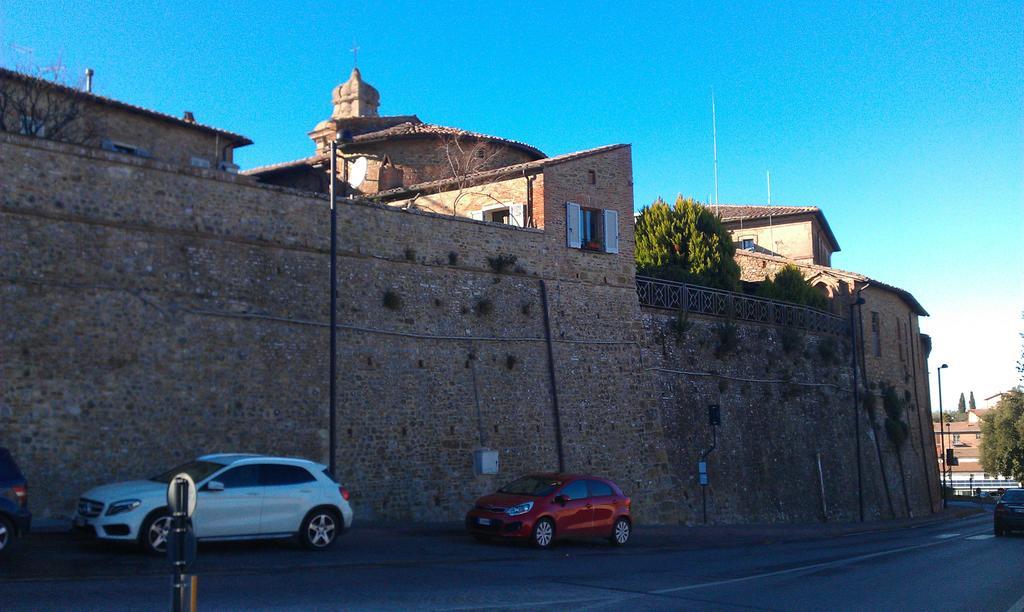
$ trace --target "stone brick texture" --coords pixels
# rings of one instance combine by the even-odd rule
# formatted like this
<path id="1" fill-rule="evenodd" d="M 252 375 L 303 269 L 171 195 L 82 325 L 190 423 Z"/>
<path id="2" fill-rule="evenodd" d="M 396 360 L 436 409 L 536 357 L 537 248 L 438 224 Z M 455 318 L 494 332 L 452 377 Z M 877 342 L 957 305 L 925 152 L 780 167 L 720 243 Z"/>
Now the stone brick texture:
<path id="1" fill-rule="evenodd" d="M 848 368 L 814 365 L 815 337 L 806 340 L 811 357 L 787 367 L 795 380 L 822 383 L 821 387 L 729 382 L 723 388 L 713 377 L 668 375 L 650 367 L 724 371 L 755 378 L 782 368 L 774 328 L 740 327 L 741 352 L 717 362 L 711 346 L 714 322 L 697 322 L 681 346 L 663 338 L 664 314 L 641 313 L 634 290 L 631 151 L 626 147 L 547 167 L 532 180 L 537 230 L 352 201 L 338 206 L 339 268 L 338 478 L 350 489 L 359 519 L 458 520 L 476 497 L 525 472 L 558 469 L 554 396 L 557 400 L 566 470 L 609 475 L 632 496 L 640 522 L 697 522 L 693 458 L 705 441 L 704 406 L 712 396 L 723 406 L 723 431 L 713 464 L 715 521 L 817 520 L 816 464 L 808 453 L 821 451 L 831 518 L 850 517 L 848 402 L 840 389 L 849 386 Z M 251 178 L 2 133 L 0 140 L 0 444 L 11 449 L 32 483 L 32 508 L 39 517 L 67 517 L 81 492 L 97 484 L 152 475 L 202 453 L 237 451 L 292 455 L 328 461 L 328 201 L 321 195 L 258 184 Z M 593 253 L 565 247 L 565 201 L 620 211 L 620 254 Z M 482 446 L 499 450 L 501 469 L 497 476 L 474 476 L 471 451 Z M 488 259 L 515 255 L 515 264 L 501 270 Z M 542 288 L 546 289 L 551 338 L 545 334 Z M 880 496 L 878 484 L 865 488 L 874 509 Z M 865 471 L 874 469 L 864 448 Z M 549 341 L 555 377 L 549 375 Z"/>
<path id="2" fill-rule="evenodd" d="M 866 520 L 925 515 L 931 512 L 927 480 L 916 462 L 916 448 L 903 448 L 904 474 L 899 472 L 894 450 L 882 440 L 883 461 L 880 465 L 873 441 L 884 433 L 877 425 L 872 432 L 864 409 L 854 410 L 850 338 L 694 315 L 681 318 L 665 311 L 644 308 L 643 321 L 648 342 L 643 351 L 643 365 L 652 377 L 665 434 L 674 487 L 679 493 L 676 519 L 693 525 L 704 522 L 702 493 L 706 496 L 707 523 L 858 521 L 856 419 L 860 418 L 864 507 Z M 720 406 L 721 421 L 715 450 L 708 455 L 709 485 L 701 492 L 697 468 L 702 452 L 713 444 L 707 408 L 711 403 Z M 723 343 L 723 328 L 733 324 L 736 336 L 734 349 Z M 904 482 L 910 495 L 903 498 Z"/>
<path id="3" fill-rule="evenodd" d="M 0 141 L 2 305 L 0 315 L 0 443 L 11 448 L 33 483 L 33 506 L 39 517 L 69 515 L 80 492 L 99 483 L 151 475 L 203 452 L 242 451 L 296 455 L 327 461 L 328 207 L 324 197 L 256 184 L 250 179 L 5 134 Z M 476 496 L 523 472 L 558 469 L 540 283 L 547 287 L 566 470 L 607 473 L 634 496 L 642 520 L 666 520 L 664 457 L 657 413 L 638 399 L 640 331 L 638 317 L 629 242 L 623 239 L 623 257 L 565 249 L 565 235 L 356 203 L 339 206 L 339 477 L 353 491 L 353 502 L 361 518 L 434 520 L 459 518 Z M 502 465 L 499 476 L 474 476 L 471 451 L 481 446 L 499 449 Z M 633 196 L 627 180 L 604 205 L 629 210 Z M 499 274 L 487 260 L 498 255 L 516 255 L 516 266 Z M 610 154 L 604 163 L 628 173 L 628 151 Z M 551 173 L 571 178 L 564 165 Z"/>

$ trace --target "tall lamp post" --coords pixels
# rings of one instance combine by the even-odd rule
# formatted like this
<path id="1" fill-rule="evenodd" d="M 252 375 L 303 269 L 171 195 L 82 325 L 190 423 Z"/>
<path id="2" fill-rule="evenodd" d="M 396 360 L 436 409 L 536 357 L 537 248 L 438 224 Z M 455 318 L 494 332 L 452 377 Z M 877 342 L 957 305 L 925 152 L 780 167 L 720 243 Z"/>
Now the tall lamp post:
<path id="1" fill-rule="evenodd" d="M 330 180 L 329 184 L 330 202 L 330 307 L 330 347 L 329 370 L 329 468 L 332 476 L 337 478 L 336 465 L 336 385 L 337 378 L 336 365 L 337 357 L 336 353 L 337 335 L 336 316 L 337 302 L 337 170 L 338 154 L 351 139 L 351 135 L 347 130 L 330 142 Z M 348 186 L 347 163 L 343 162 L 343 179 L 341 185 L 342 197 L 347 196 Z"/>
<path id="2" fill-rule="evenodd" d="M 943 409 L 941 379 L 942 370 L 948 368 L 948 364 L 942 364 L 937 370 L 939 403 L 940 405 L 940 438 L 942 453 L 942 497 L 944 509 L 948 507 L 948 503 L 946 495 L 946 470 L 947 464 L 946 454 L 945 431 L 946 427 Z"/>
<path id="3" fill-rule="evenodd" d="M 857 300 L 849 304 L 851 343 L 851 356 L 853 375 L 853 388 L 855 436 L 858 492 L 859 521 L 864 522 L 864 512 L 861 459 L 861 450 L 858 384 L 856 338 L 854 312 L 854 307 L 864 304 L 866 300 L 858 294 Z"/>

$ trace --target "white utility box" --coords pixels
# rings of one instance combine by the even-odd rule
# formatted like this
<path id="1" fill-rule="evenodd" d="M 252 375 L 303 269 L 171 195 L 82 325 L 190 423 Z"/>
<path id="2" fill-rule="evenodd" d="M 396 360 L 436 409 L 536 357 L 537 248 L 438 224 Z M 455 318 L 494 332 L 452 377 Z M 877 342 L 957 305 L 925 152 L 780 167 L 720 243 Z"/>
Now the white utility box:
<path id="1" fill-rule="evenodd" d="M 476 475 L 493 475 L 498 473 L 499 469 L 499 458 L 498 451 L 494 450 L 481 448 L 474 450 L 474 470 Z"/>

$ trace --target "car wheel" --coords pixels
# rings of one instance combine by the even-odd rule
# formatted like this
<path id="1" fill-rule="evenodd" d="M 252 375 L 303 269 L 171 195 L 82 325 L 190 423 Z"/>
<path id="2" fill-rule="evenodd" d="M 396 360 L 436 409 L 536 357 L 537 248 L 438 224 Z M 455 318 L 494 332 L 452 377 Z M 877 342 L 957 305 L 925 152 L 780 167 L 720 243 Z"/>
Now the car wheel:
<path id="1" fill-rule="evenodd" d="M 550 548 L 554 542 L 555 530 L 554 522 L 548 518 L 542 518 L 536 522 L 532 531 L 531 544 L 534 548 L 545 549 Z"/>
<path id="2" fill-rule="evenodd" d="M 172 528 L 172 516 L 165 510 L 161 510 L 150 515 L 142 524 L 139 536 L 141 546 L 144 552 L 153 555 L 165 555 L 167 550 L 167 542 Z"/>
<path id="3" fill-rule="evenodd" d="M 13 524 L 10 520 L 3 516 L 0 516 L 0 557 L 1 557 L 8 553 L 15 543 L 16 537 L 16 532 Z"/>
<path id="4" fill-rule="evenodd" d="M 998 537 L 1004 536 L 1005 534 L 1005 530 L 997 521 L 994 525 L 994 535 Z"/>
<path id="5" fill-rule="evenodd" d="M 612 544 L 616 546 L 622 546 L 627 543 L 631 534 L 631 525 L 629 520 L 624 517 L 620 517 L 615 521 L 612 533 L 609 539 Z"/>
<path id="6" fill-rule="evenodd" d="M 321 508 L 310 512 L 304 520 L 300 529 L 300 538 L 305 547 L 312 550 L 323 550 L 329 547 L 336 539 L 339 529 L 339 519 L 336 513 L 328 509 Z"/>

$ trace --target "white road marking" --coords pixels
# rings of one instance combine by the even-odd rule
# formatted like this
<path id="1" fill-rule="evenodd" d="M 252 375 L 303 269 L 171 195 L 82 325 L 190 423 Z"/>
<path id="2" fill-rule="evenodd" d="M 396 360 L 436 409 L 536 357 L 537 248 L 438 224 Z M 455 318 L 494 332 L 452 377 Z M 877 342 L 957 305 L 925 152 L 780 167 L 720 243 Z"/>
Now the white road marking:
<path id="1" fill-rule="evenodd" d="M 957 533 L 944 533 L 946 534 L 941 534 L 934 537 L 937 539 L 946 539 L 958 537 L 961 534 Z"/>
<path id="2" fill-rule="evenodd" d="M 1024 612 L 1024 595 L 1019 600 L 1008 609 L 1007 612 Z"/>
<path id="3" fill-rule="evenodd" d="M 983 534 L 981 535 L 971 536 L 965 539 L 970 540 L 974 540 L 974 541 L 991 539 L 995 537 L 994 534 Z"/>
<path id="4" fill-rule="evenodd" d="M 942 539 L 938 541 L 892 549 L 828 562 L 824 562 L 782 570 L 737 578 L 709 582 L 665 589 L 649 591 L 653 594 L 661 594 L 691 590 L 737 583 L 777 576 L 808 571 L 847 564 L 860 561 L 886 556 L 906 551 L 930 547 L 951 542 L 950 537 L 955 537 L 960 534 L 943 534 Z M 1024 610 L 1015 610 L 1011 612 L 1024 612 Z"/>

